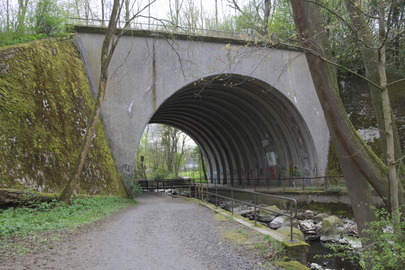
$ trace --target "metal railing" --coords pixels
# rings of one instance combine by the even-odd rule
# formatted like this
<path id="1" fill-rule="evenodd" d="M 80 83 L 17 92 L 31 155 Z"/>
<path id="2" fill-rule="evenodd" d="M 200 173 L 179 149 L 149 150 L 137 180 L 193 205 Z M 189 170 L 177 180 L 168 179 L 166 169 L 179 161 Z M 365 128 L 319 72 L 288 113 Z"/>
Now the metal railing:
<path id="1" fill-rule="evenodd" d="M 212 183 L 209 179 L 210 184 L 226 187 L 227 186 L 231 186 L 233 187 L 238 186 L 243 189 L 247 187 L 253 187 L 255 191 L 257 187 L 264 186 L 269 190 L 271 186 L 282 187 L 285 193 L 286 187 L 302 187 L 302 191 L 306 188 L 314 186 L 314 184 L 312 184 L 312 180 L 316 180 L 339 179 L 343 178 L 343 176 L 327 176 L 307 177 L 303 176 L 301 177 L 282 177 L 266 179 L 236 179 L 232 181 L 228 179 L 226 182 L 222 179 L 214 179 Z M 328 188 L 328 184 L 325 180 L 324 185 L 325 190 L 329 189 Z M 320 183 L 317 183 L 316 186 L 319 186 Z M 310 181 L 310 183 L 307 182 Z"/>
<path id="2" fill-rule="evenodd" d="M 142 190 L 148 190 L 171 189 L 184 188 L 188 188 L 191 186 L 192 180 L 190 179 L 162 179 L 160 180 L 138 180 L 139 185 Z"/>
<path id="3" fill-rule="evenodd" d="M 237 39 L 245 40 L 247 39 L 251 40 L 262 39 L 265 37 L 255 34 L 253 34 L 246 32 L 239 32 L 219 30 L 199 28 L 195 27 L 190 28 L 190 27 L 175 26 L 169 22 L 167 24 L 161 23 L 149 23 L 131 22 L 129 25 L 128 30 L 142 30 L 157 31 L 173 33 L 189 35 L 204 36 Z M 108 20 L 93 19 L 79 18 L 75 18 L 71 17 L 73 18 L 69 18 L 70 24 L 77 25 L 89 26 L 104 27 L 108 25 Z M 125 26 L 125 21 L 121 21 L 117 23 L 119 28 Z"/>
<path id="4" fill-rule="evenodd" d="M 257 209 L 261 209 L 267 211 L 275 213 L 282 216 L 286 216 L 290 218 L 290 235 L 291 233 L 290 241 L 293 242 L 293 219 L 295 219 L 297 215 L 297 201 L 294 199 L 286 197 L 268 194 L 236 188 L 221 186 L 215 186 L 210 188 L 215 188 L 215 193 L 209 192 L 208 183 L 204 183 L 206 184 L 206 188 L 207 202 L 208 200 L 208 195 L 212 195 L 215 196 L 215 206 L 218 207 L 218 197 L 233 201 L 232 202 L 232 208 L 231 212 L 233 216 L 233 203 L 235 202 L 253 207 L 254 209 L 254 215 L 255 225 L 257 225 Z M 204 201 L 204 184 L 201 183 L 196 183 L 194 179 L 167 179 L 165 180 L 138 180 L 139 185 L 142 190 L 147 190 L 172 189 L 177 189 L 188 188 L 189 193 L 189 197 L 191 197 L 191 186 L 194 185 L 194 194 L 195 198 Z M 290 214 L 288 214 L 264 208 L 264 207 L 257 205 L 260 200 L 260 196 L 269 197 L 279 199 L 286 200 L 290 202 Z M 234 191 L 245 193 L 252 194 L 254 198 L 253 200 L 253 204 L 245 201 L 239 200 L 234 198 Z M 223 190 L 230 190 L 231 197 L 226 196 L 218 194 L 218 188 L 221 188 Z M 294 208 L 292 207 L 294 202 Z"/>
<path id="5" fill-rule="evenodd" d="M 216 201 L 215 205 L 217 208 L 218 197 L 233 201 L 232 202 L 232 216 L 233 214 L 233 202 L 235 202 L 254 207 L 255 226 L 257 223 L 257 213 L 256 208 L 261 209 L 272 212 L 278 214 L 282 216 L 286 216 L 290 218 L 290 226 L 291 232 L 290 230 L 291 236 L 290 241 L 293 242 L 293 219 L 295 219 L 297 215 L 297 202 L 295 199 L 279 196 L 267 194 L 262 193 L 258 192 L 228 187 L 219 187 L 222 189 L 228 189 L 231 193 L 231 197 L 224 196 L 218 194 L 218 186 L 215 186 L 215 193 L 209 192 L 208 186 L 205 193 L 208 195 L 213 195 L 216 197 Z M 290 214 L 286 214 L 281 212 L 279 212 L 259 206 L 257 203 L 258 196 L 265 196 L 290 201 Z M 235 191 L 246 193 L 253 194 L 254 198 L 253 204 L 243 201 L 234 198 L 233 193 Z M 203 184 L 202 187 L 202 194 L 201 198 L 203 199 Z M 294 215 L 293 212 L 293 202 L 294 204 Z M 208 197 L 207 200 L 208 202 Z"/>

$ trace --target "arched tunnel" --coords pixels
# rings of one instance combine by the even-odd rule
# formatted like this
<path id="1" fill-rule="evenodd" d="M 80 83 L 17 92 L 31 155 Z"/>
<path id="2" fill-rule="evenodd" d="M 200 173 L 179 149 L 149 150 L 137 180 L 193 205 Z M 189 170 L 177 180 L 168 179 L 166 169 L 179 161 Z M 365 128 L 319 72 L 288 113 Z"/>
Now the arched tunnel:
<path id="1" fill-rule="evenodd" d="M 287 97 L 265 82 L 249 77 L 235 74 L 207 77 L 189 84 L 176 92 L 161 105 L 149 122 L 170 125 L 187 133 L 199 146 L 205 158 L 210 182 L 214 182 L 227 184 L 240 183 L 241 179 L 258 181 L 282 176 L 297 175 L 315 176 L 317 172 L 317 156 L 313 140 L 306 124 L 297 109 Z"/>

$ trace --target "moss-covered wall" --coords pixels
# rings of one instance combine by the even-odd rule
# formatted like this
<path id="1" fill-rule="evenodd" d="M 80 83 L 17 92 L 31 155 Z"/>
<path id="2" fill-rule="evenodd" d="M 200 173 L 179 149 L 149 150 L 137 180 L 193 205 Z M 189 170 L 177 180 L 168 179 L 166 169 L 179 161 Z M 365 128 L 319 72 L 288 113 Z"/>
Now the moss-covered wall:
<path id="1" fill-rule="evenodd" d="M 340 94 L 347 113 L 355 128 L 357 129 L 368 129 L 373 128 L 377 129 L 377 124 L 371 100 L 370 92 L 368 84 L 360 78 L 355 76 L 342 76 L 339 78 Z M 397 126 L 401 147 L 405 153 L 405 81 L 402 81 L 389 87 L 390 100 Z M 332 175 L 336 173 L 341 175 L 341 171 L 337 159 L 333 146 L 329 151 L 328 164 L 328 172 Z M 382 158 L 382 153 L 380 139 L 376 137 L 374 140 L 367 143 L 377 156 Z M 387 73 L 388 84 L 389 83 L 403 79 L 403 78 L 395 74 Z"/>
<path id="2" fill-rule="evenodd" d="M 30 189 L 47 192 L 59 192 L 64 186 L 79 150 L 93 104 L 83 64 L 77 51 L 70 38 L 63 37 L 42 40 L 34 42 L 0 48 L 0 187 L 7 188 Z M 76 192 L 90 194 L 108 194 L 121 196 L 125 194 L 120 175 L 117 171 L 105 138 L 100 120 Z"/>

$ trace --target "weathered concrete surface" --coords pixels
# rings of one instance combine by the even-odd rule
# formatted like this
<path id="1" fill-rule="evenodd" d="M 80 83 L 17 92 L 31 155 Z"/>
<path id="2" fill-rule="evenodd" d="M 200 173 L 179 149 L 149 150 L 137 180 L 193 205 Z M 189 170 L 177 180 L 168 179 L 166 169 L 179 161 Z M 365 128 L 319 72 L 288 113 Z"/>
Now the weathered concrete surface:
<path id="1" fill-rule="evenodd" d="M 116 50 L 109 68 L 110 76 L 102 112 L 103 121 L 112 146 L 116 161 L 124 174 L 131 172 L 135 157 L 137 146 L 143 131 L 148 123 L 159 123 L 171 125 L 188 133 L 201 148 L 206 159 L 211 181 L 218 179 L 225 182 L 237 179 L 249 179 L 269 177 L 279 174 L 283 165 L 287 171 L 295 166 L 303 174 L 310 175 L 323 174 L 326 167 L 329 135 L 320 104 L 316 94 L 304 55 L 298 51 L 263 48 L 229 44 L 228 41 L 214 40 L 207 42 L 192 40 L 159 38 L 159 33 L 145 34 L 133 33 L 122 38 Z M 93 93 L 97 90 L 99 80 L 100 62 L 100 49 L 104 35 L 93 30 L 80 28 L 76 36 L 76 41 L 84 59 Z M 272 167 L 267 154 L 273 152 L 277 166 Z"/>

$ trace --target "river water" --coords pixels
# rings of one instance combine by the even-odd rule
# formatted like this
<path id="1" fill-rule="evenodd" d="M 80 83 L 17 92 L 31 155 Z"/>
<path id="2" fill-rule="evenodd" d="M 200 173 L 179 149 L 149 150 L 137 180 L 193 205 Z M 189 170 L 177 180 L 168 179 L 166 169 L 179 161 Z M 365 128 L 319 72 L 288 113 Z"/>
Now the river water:
<path id="1" fill-rule="evenodd" d="M 320 241 L 313 241 L 309 242 L 310 246 L 310 251 L 306 255 L 307 262 L 312 263 L 316 263 L 325 269 L 342 270 L 359 270 L 363 269 L 359 265 L 357 259 L 356 261 L 352 260 L 346 260 L 342 261 L 342 259 L 337 257 L 327 258 L 313 258 L 317 255 L 323 255 L 334 254 L 333 250 L 327 248 L 322 245 Z"/>

